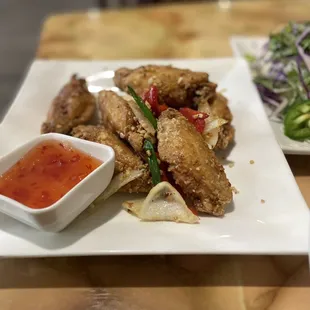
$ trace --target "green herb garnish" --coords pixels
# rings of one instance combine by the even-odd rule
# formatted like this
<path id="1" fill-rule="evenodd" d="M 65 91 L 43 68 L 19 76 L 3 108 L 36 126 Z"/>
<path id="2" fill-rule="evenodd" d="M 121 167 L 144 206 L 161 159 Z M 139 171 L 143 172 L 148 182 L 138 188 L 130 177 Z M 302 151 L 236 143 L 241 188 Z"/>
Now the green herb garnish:
<path id="1" fill-rule="evenodd" d="M 150 170 L 152 178 L 152 182 L 154 186 L 161 182 L 160 169 L 158 163 L 157 158 L 153 145 L 150 141 L 146 139 L 143 147 L 147 154 L 148 158 L 148 163 Z"/>
<path id="2" fill-rule="evenodd" d="M 156 131 L 157 127 L 157 121 L 152 112 L 146 105 L 140 96 L 138 96 L 132 87 L 128 86 L 128 91 L 135 101 L 143 113 L 144 115 L 150 122 L 155 129 Z"/>

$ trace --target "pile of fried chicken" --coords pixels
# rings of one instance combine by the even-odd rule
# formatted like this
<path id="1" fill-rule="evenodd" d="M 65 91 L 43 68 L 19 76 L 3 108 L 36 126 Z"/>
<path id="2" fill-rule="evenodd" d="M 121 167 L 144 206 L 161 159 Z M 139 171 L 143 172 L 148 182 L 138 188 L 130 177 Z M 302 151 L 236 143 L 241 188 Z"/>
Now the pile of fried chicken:
<path id="1" fill-rule="evenodd" d="M 138 193 L 148 193 L 154 185 L 148 163 L 147 156 L 143 147 L 146 139 L 154 145 L 160 169 L 160 174 L 170 181 L 181 193 L 188 206 L 202 212 L 221 217 L 225 211 L 225 207 L 232 201 L 232 190 L 231 185 L 227 178 L 223 167 L 216 157 L 214 150 L 227 148 L 234 138 L 234 129 L 231 124 L 232 118 L 227 99 L 216 91 L 217 85 L 209 81 L 208 73 L 196 72 L 167 66 L 147 65 L 135 69 L 121 68 L 115 71 L 114 82 L 119 89 L 128 93 L 130 87 L 141 97 L 146 106 L 153 115 L 157 122 L 155 128 L 131 96 L 121 96 L 112 91 L 103 90 L 98 95 L 97 100 L 88 90 L 86 80 L 73 75 L 69 83 L 65 85 L 52 103 L 46 119 L 41 128 L 41 133 L 54 132 L 71 135 L 75 137 L 111 146 L 115 152 L 115 175 L 122 173 L 129 173 L 135 170 L 144 171 L 140 176 L 120 189 L 121 192 Z M 204 132 L 205 122 L 212 118 L 224 120 L 221 126 L 216 128 L 217 132 L 216 139 L 211 143 L 208 134 Z M 89 124 L 98 106 L 101 117 L 100 123 L 96 125 Z M 154 97 L 157 104 L 154 109 Z"/>

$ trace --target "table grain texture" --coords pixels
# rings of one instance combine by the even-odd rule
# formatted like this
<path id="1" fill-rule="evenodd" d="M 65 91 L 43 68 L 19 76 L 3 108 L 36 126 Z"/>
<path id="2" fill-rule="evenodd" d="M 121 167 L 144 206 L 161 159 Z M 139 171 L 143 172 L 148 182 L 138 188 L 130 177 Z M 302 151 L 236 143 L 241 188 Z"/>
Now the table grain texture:
<path id="1" fill-rule="evenodd" d="M 34 259 L 0 259 L 0 309 L 45 310 L 71 310 L 97 309 L 114 310 L 131 309 L 136 310 L 149 309 L 266 310 L 295 310 L 310 309 L 310 283 L 308 261 L 306 256 L 296 256 L 177 255 L 173 256 L 163 256 L 91 257 Z M 310 1 L 289 1 L 281 0 L 265 1 L 253 0 L 236 2 L 222 1 L 215 3 L 169 5 L 135 9 L 78 12 L 51 16 L 44 22 L 37 52 L 37 57 L 43 59 L 104 59 L 177 58 L 223 57 L 232 55 L 229 43 L 229 37 L 234 34 L 245 35 L 266 35 L 280 24 L 293 20 L 309 20 Z M 310 156 L 297 156 L 289 155 L 287 159 L 302 193 L 310 207 Z"/>

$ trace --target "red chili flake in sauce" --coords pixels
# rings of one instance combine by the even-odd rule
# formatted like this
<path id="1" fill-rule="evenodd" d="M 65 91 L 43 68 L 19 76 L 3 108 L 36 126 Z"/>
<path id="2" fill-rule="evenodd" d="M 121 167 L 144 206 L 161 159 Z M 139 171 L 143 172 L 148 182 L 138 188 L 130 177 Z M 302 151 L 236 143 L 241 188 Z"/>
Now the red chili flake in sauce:
<path id="1" fill-rule="evenodd" d="M 55 140 L 48 140 L 37 145 L 32 149 L 12 167 L 2 175 L 0 175 L 0 194 L 11 198 L 33 209 L 39 209 L 47 207 L 55 203 L 76 185 L 98 167 L 103 163 L 101 161 L 81 151 L 74 148 L 69 144 L 61 143 Z"/>

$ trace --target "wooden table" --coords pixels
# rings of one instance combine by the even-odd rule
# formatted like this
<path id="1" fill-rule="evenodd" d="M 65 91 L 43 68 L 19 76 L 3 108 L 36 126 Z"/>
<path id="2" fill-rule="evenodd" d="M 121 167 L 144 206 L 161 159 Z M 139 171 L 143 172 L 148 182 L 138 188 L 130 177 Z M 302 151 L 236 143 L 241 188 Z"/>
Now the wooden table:
<path id="1" fill-rule="evenodd" d="M 274 310 L 309 309 L 310 301 L 310 284 L 307 257 L 297 256 L 201 256 L 94 257 L 47 259 L 2 259 L 0 265 L 0 309 L 46 310 L 53 309 L 111 309 L 115 310 L 128 309 L 187 309 L 234 310 L 240 309 L 261 310 L 265 309 Z M 289 1 L 275 0 L 270 2 L 260 1 L 225 2 L 209 4 L 173 5 L 142 9 L 115 11 L 93 11 L 52 16 L 47 19 L 43 27 L 37 57 L 47 59 L 60 58 L 99 59 L 158 58 L 231 56 L 228 38 L 231 34 L 265 35 L 279 24 L 292 20 L 304 20 L 309 18 L 310 1 Z M 310 207 L 310 156 L 286 156 L 304 196 Z"/>

